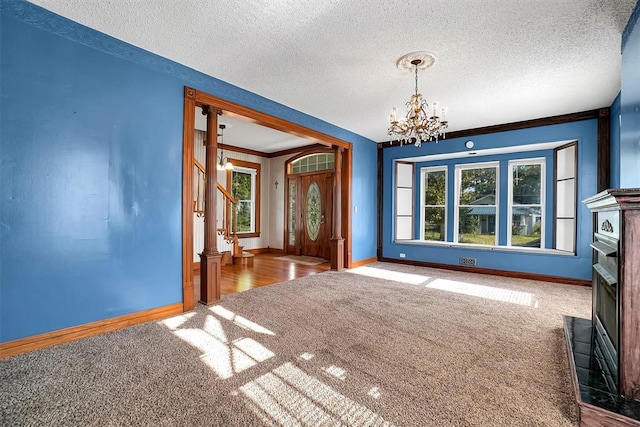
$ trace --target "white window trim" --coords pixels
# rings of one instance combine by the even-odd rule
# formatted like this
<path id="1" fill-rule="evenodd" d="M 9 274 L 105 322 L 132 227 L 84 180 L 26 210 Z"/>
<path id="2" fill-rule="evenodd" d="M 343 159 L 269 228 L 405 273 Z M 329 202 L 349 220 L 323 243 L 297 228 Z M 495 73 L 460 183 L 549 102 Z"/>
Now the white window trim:
<path id="1" fill-rule="evenodd" d="M 507 247 L 514 247 L 512 244 L 512 234 L 511 230 L 513 219 L 513 172 L 514 166 L 527 165 L 534 165 L 539 164 L 541 167 L 541 184 L 540 205 L 541 211 L 540 248 L 544 250 L 545 246 L 546 210 L 546 160 L 543 156 L 538 158 L 508 160 L 508 202 L 507 213 L 508 217 L 507 224 Z"/>
<path id="2" fill-rule="evenodd" d="M 498 247 L 499 237 L 499 231 L 500 227 L 499 216 L 500 196 L 499 198 L 500 188 L 500 161 L 491 161 L 489 162 L 463 164 L 459 164 L 455 165 L 455 180 L 454 209 L 454 231 L 453 242 L 458 244 L 459 232 L 459 219 L 460 199 L 461 173 L 463 170 L 487 168 L 496 168 L 496 187 L 495 202 L 494 206 L 496 210 L 495 226 L 496 226 L 494 246 Z"/>
<path id="3" fill-rule="evenodd" d="M 445 204 L 442 206 L 445 210 L 444 220 L 445 240 L 443 241 L 447 242 L 448 226 L 447 202 L 448 200 L 448 167 L 445 165 L 443 166 L 424 167 L 420 168 L 420 239 L 418 240 L 431 242 L 433 240 L 427 240 L 424 238 L 425 220 L 426 222 L 425 213 L 425 177 L 427 173 L 445 171 Z M 438 205 L 430 205 L 428 206 L 441 207 Z"/>
<path id="4" fill-rule="evenodd" d="M 238 234 L 247 233 L 256 233 L 256 183 L 257 171 L 256 169 L 243 167 L 235 166 L 232 172 L 238 172 L 247 174 L 251 175 L 251 214 L 250 223 L 251 227 L 250 231 L 241 232 Z"/>

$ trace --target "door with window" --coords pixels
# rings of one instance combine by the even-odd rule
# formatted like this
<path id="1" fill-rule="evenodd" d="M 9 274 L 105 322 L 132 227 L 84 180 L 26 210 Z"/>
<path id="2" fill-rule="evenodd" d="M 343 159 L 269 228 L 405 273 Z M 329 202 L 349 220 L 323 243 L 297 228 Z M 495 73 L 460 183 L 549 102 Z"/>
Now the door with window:
<path id="1" fill-rule="evenodd" d="M 331 193 L 333 173 L 321 173 L 319 174 L 301 176 L 301 186 L 302 192 L 300 202 L 301 209 L 300 216 L 300 233 L 301 255 L 305 255 L 329 259 L 330 255 L 330 242 L 332 227 L 332 200 Z"/>
<path id="2" fill-rule="evenodd" d="M 305 156 L 288 164 L 287 194 L 287 218 L 286 245 L 287 253 L 330 259 L 330 241 L 332 230 L 332 213 L 333 203 L 332 196 L 334 169 L 332 153 L 322 153 Z"/>

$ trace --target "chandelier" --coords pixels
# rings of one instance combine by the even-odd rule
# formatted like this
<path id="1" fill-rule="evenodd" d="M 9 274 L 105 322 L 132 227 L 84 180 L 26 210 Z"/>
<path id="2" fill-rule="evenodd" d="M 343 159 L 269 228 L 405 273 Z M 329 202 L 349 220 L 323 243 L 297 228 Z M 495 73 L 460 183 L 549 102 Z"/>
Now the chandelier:
<path id="1" fill-rule="evenodd" d="M 227 126 L 224 124 L 220 124 L 219 126 L 221 133 L 217 135 L 221 137 L 221 151 L 220 155 L 218 159 L 217 170 L 233 170 L 234 166 L 228 158 L 224 158 L 224 130 Z"/>
<path id="2" fill-rule="evenodd" d="M 445 136 L 445 132 L 448 127 L 448 123 L 445 119 L 445 108 L 441 109 L 441 117 L 437 113 L 437 103 L 433 102 L 431 109 L 426 101 L 418 91 L 418 70 L 429 68 L 435 61 L 435 56 L 426 52 L 415 52 L 403 56 L 397 62 L 397 67 L 403 71 L 415 71 L 415 92 L 406 104 L 406 112 L 404 117 L 397 119 L 397 107 L 393 107 L 390 117 L 390 125 L 387 133 L 395 140 L 399 141 L 401 146 L 405 144 L 414 143 L 418 148 L 424 142 L 435 141 L 437 144 L 439 138 Z"/>

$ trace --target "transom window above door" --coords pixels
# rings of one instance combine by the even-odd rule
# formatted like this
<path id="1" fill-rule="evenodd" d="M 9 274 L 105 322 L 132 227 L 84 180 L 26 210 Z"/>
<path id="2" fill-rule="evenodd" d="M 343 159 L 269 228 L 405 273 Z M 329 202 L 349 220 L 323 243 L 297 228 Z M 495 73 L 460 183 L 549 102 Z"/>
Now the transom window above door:
<path id="1" fill-rule="evenodd" d="M 289 168 L 289 173 L 294 174 L 312 172 L 327 170 L 333 170 L 335 165 L 334 157 L 334 153 L 315 153 L 300 158 L 290 163 Z"/>

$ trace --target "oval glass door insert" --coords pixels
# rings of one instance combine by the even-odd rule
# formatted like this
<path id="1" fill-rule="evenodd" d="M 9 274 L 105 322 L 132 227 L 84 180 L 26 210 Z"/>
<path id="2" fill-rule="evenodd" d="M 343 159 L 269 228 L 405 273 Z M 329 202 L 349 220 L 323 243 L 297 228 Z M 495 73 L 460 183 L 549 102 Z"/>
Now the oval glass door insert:
<path id="1" fill-rule="evenodd" d="M 306 227 L 309 238 L 313 241 L 317 240 L 319 235 L 321 222 L 321 199 L 319 186 L 314 180 L 309 186 L 307 193 L 305 211 Z"/>

